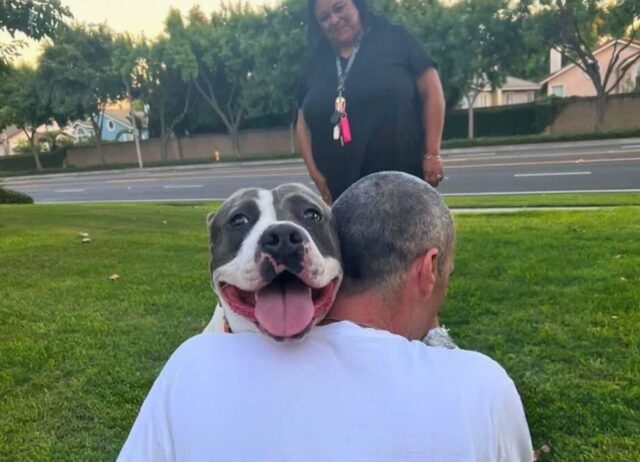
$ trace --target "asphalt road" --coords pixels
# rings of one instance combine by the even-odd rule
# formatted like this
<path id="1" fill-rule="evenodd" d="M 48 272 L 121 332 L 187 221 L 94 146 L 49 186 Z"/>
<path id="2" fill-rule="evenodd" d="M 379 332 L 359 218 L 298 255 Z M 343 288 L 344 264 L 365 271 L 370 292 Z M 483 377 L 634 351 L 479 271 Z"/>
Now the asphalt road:
<path id="1" fill-rule="evenodd" d="M 445 151 L 445 180 L 437 189 L 444 194 L 469 194 L 622 190 L 640 191 L 640 138 L 632 139 L 464 149 Z M 190 166 L 171 168 L 158 168 L 46 175 L 1 179 L 5 186 L 31 195 L 37 203 L 200 200 L 224 199 L 241 187 L 258 187 L 271 188 L 286 182 L 300 182 L 311 185 L 311 181 L 301 161 L 274 161 Z"/>

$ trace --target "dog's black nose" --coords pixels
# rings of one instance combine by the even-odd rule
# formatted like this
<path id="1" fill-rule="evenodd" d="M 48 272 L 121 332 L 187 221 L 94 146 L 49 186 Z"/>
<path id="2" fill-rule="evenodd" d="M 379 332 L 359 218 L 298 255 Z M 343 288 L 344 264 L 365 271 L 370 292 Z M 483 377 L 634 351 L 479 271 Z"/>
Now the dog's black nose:
<path id="1" fill-rule="evenodd" d="M 297 227 L 287 224 L 277 224 L 269 227 L 264 231 L 260 239 L 260 246 L 263 251 L 282 263 L 286 264 L 285 260 L 295 256 L 301 257 L 305 241 L 304 235 Z"/>

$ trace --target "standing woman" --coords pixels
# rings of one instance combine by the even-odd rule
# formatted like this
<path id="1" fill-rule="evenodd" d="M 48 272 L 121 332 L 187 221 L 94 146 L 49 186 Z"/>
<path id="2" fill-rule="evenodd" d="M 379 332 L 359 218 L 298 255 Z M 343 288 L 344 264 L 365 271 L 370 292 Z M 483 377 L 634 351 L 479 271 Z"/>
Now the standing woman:
<path id="1" fill-rule="evenodd" d="M 308 0 L 309 30 L 311 57 L 301 84 L 296 132 L 301 152 L 309 173 L 326 202 L 330 204 L 348 187 L 360 178 L 374 172 L 388 170 L 403 171 L 424 179 L 435 187 L 443 178 L 443 169 L 440 149 L 444 120 L 445 102 L 436 64 L 412 35 L 403 28 L 369 12 L 365 0 Z"/>

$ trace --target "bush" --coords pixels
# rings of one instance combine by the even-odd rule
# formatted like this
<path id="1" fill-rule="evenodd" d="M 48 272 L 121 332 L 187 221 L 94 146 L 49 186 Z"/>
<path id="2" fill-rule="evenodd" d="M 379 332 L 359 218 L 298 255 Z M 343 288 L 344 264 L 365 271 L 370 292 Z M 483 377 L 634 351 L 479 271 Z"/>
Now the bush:
<path id="1" fill-rule="evenodd" d="M 0 188 L 0 204 L 33 204 L 33 199 L 29 196 L 23 193 L 22 193 L 8 189 L 4 189 L 1 185 Z"/>
<path id="2" fill-rule="evenodd" d="M 548 135 L 544 134 L 538 135 L 513 136 L 507 137 L 489 137 L 469 139 L 464 138 L 445 140 L 442 144 L 442 149 L 455 149 L 475 147 L 508 145 L 529 144 L 597 140 L 628 138 L 640 137 L 640 128 L 636 129 L 628 129 L 597 132 L 577 133 L 573 133 L 558 135 Z"/>
<path id="3" fill-rule="evenodd" d="M 557 98 L 551 98 L 536 102 L 516 105 L 474 109 L 474 137 L 491 137 L 514 136 L 533 135 L 542 133 L 553 121 L 561 105 L 567 103 Z M 443 139 L 453 139 L 466 138 L 468 134 L 468 110 L 456 110 L 448 112 L 446 116 Z"/>
<path id="4" fill-rule="evenodd" d="M 10 156 L 0 157 L 0 172 L 22 172 L 35 171 L 36 169 L 35 162 L 33 154 L 30 153 L 26 154 L 21 154 Z M 51 168 L 63 168 L 67 152 L 65 148 L 62 148 L 52 152 L 44 152 L 39 154 L 40 160 L 44 169 Z"/>

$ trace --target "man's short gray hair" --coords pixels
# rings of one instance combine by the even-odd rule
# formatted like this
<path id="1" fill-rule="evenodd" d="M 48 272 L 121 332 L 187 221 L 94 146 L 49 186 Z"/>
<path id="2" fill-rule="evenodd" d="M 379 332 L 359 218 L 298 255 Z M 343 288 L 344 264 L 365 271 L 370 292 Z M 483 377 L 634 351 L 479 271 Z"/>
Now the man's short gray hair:
<path id="1" fill-rule="evenodd" d="M 438 270 L 441 274 L 445 271 L 445 265 L 453 251 L 455 234 L 451 213 L 439 194 L 430 185 L 418 178 L 401 172 L 379 172 L 363 178 L 351 186 L 337 199 L 332 209 L 336 222 L 341 245 L 345 276 L 343 286 L 347 293 L 356 294 L 374 288 L 391 289 L 404 275 L 413 261 L 433 247 L 439 249 Z"/>

